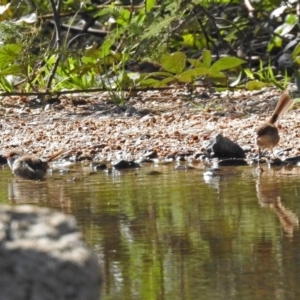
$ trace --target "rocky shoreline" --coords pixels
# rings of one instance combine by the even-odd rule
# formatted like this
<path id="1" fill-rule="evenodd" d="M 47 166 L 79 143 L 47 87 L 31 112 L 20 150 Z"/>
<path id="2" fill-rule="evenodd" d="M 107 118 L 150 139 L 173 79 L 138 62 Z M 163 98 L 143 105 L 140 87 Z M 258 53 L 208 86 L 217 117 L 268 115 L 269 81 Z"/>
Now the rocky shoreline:
<path id="1" fill-rule="evenodd" d="M 0 144 L 2 154 L 15 149 L 28 153 L 32 153 L 45 158 L 62 149 L 75 149 L 76 160 L 104 161 L 137 160 L 154 151 L 159 159 L 178 156 L 195 157 L 204 153 L 208 142 L 214 135 L 221 134 L 239 144 L 246 151 L 248 158 L 256 154 L 255 139 L 255 129 L 272 113 L 280 94 L 279 90 L 269 89 L 253 92 L 243 91 L 216 93 L 210 93 L 202 89 L 197 92 L 191 99 L 184 90 L 175 90 L 142 92 L 128 100 L 124 106 L 117 106 L 111 101 L 108 93 L 104 93 L 95 95 L 63 96 L 57 99 L 50 99 L 42 105 L 38 100 L 22 96 L 6 97 L 2 100 L 2 105 L 0 111 L 1 140 Z M 299 141 L 300 137 L 300 121 L 297 105 L 282 117 L 278 125 L 281 137 L 280 143 L 276 149 L 290 149 L 284 152 L 287 157 L 300 155 Z"/>

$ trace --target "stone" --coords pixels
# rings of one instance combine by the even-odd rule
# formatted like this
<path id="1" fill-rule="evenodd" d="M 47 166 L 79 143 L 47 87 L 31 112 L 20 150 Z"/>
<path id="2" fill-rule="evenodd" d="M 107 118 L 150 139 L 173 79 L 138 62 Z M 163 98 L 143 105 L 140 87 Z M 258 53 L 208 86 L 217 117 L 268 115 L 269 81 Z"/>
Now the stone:
<path id="1" fill-rule="evenodd" d="M 6 206 L 0 206 L 0 299 L 11 300 L 85 300 L 99 300 L 102 275 L 97 259 L 86 246 L 82 239 L 74 217 L 49 209 L 25 205 L 12 207 Z"/>
<path id="2" fill-rule="evenodd" d="M 286 163 L 294 164 L 295 165 L 300 163 L 300 156 L 295 156 L 287 158 L 283 161 Z"/>
<path id="3" fill-rule="evenodd" d="M 236 143 L 232 141 L 228 138 L 223 136 L 220 134 L 218 134 L 210 140 L 208 145 L 206 149 L 206 152 L 210 154 L 211 157 L 224 158 L 245 158 L 245 153 L 243 149 Z"/>
<path id="4" fill-rule="evenodd" d="M 4 153 L 0 153 L 0 165 L 6 164 L 7 162 L 7 160 Z"/>
<path id="5" fill-rule="evenodd" d="M 219 161 L 218 165 L 221 166 L 244 166 L 248 165 L 247 161 L 243 159 L 226 159 Z"/>
<path id="6" fill-rule="evenodd" d="M 113 164 L 113 166 L 116 170 L 131 169 L 135 168 L 139 168 L 140 166 L 139 164 L 133 161 L 130 161 L 122 160 L 120 161 L 115 164 Z"/>

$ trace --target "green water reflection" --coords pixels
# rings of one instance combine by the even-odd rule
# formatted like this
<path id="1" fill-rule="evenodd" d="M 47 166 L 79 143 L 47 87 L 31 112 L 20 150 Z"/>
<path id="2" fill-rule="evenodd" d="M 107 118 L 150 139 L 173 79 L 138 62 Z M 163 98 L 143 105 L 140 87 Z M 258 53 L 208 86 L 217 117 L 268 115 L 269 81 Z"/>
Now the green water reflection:
<path id="1" fill-rule="evenodd" d="M 300 292 L 298 281 L 300 270 L 300 250 L 298 220 L 300 213 L 300 175 L 298 169 L 288 170 L 267 170 L 259 177 L 253 168 L 224 168 L 218 176 L 204 179 L 202 170 L 174 171 L 174 166 L 147 166 L 135 171 L 109 174 L 102 172 L 90 174 L 79 165 L 70 174 L 60 175 L 55 173 L 44 182 L 34 182 L 15 180 L 7 168 L 0 173 L 1 202 L 15 204 L 30 203 L 54 208 L 75 215 L 86 240 L 102 260 L 106 279 L 102 294 L 104 300 L 131 299 L 174 299 L 298 299 Z M 146 175 L 151 170 L 157 170 L 162 173 L 157 176 Z"/>

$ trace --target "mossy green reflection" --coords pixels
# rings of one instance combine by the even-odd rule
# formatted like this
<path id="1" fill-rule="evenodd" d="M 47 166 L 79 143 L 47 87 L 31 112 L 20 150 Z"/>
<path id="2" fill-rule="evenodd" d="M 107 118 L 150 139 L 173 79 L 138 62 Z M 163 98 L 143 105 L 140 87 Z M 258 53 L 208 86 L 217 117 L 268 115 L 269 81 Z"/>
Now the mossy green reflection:
<path id="1" fill-rule="evenodd" d="M 145 166 L 141 169 L 127 172 L 84 174 L 79 166 L 72 174 L 51 176 L 44 182 L 17 181 L 3 170 L 1 202 L 28 203 L 28 193 L 32 196 L 35 189 L 34 199 L 29 202 L 54 208 L 76 215 L 85 238 L 103 260 L 106 280 L 103 292 L 103 299 L 226 299 L 294 299 L 300 292 L 297 278 L 300 270 L 298 218 L 300 212 L 298 168 L 292 171 L 278 170 L 269 170 L 258 176 L 252 168 L 233 168 L 223 169 L 217 177 L 205 182 L 203 178 L 203 170 L 174 171 L 173 166 L 161 166 L 154 168 L 162 173 L 157 176 L 146 175 L 151 168 Z M 78 178 L 72 181 L 66 180 L 72 177 Z M 13 199 L 11 190 L 15 191 Z"/>

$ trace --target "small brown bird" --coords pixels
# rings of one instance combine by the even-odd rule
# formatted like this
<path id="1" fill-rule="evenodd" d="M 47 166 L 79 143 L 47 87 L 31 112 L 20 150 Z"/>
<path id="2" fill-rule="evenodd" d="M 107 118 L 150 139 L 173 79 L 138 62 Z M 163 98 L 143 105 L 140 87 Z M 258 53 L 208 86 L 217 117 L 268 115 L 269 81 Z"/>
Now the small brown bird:
<path id="1" fill-rule="evenodd" d="M 269 119 L 257 129 L 256 134 L 257 134 L 256 141 L 258 148 L 259 156 L 261 149 L 270 149 L 273 153 L 273 149 L 279 142 L 280 138 L 278 129 L 275 124 L 278 119 L 293 105 L 293 101 L 290 97 L 288 91 L 285 90 L 282 94 L 270 119 Z"/>
<path id="2" fill-rule="evenodd" d="M 49 167 L 49 163 L 62 154 L 66 152 L 66 150 L 63 150 L 53 155 L 45 161 L 41 159 L 34 155 L 20 153 L 22 152 L 15 151 L 8 153 L 5 157 L 7 158 L 7 162 L 12 171 L 14 175 L 23 179 L 37 180 L 41 180 L 45 178 L 47 171 Z"/>

